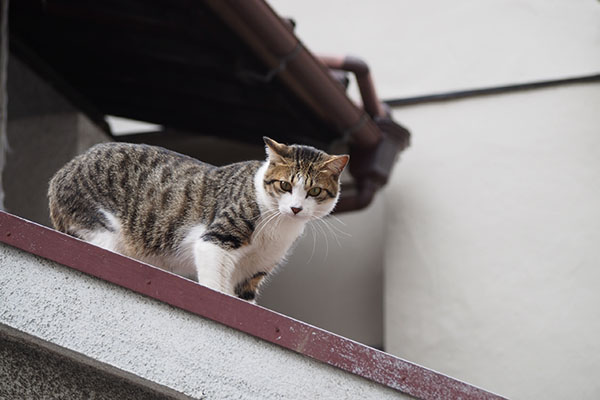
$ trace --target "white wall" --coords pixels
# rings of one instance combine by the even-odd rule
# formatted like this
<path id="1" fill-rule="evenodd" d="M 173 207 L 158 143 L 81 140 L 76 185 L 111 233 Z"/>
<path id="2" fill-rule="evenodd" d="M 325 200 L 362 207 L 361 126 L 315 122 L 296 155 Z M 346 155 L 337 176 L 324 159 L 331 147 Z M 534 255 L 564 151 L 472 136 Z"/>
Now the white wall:
<path id="1" fill-rule="evenodd" d="M 403 119 L 416 133 L 413 148 L 398 167 L 386 196 L 389 203 L 385 292 L 386 349 L 390 352 L 491 390 L 516 398 L 594 399 L 600 397 L 600 343 L 600 247 L 600 85 L 588 85 L 523 94 L 511 95 L 403 110 Z"/>
<path id="2" fill-rule="evenodd" d="M 403 155 L 385 195 L 387 230 L 385 252 L 385 345 L 387 351 L 514 398 L 597 399 L 600 395 L 600 350 L 597 339 L 600 335 L 600 207 L 600 84 L 589 84 L 400 109 L 393 115 L 412 130 L 413 146 Z M 271 1 L 280 14 L 295 17 L 298 33 L 312 51 L 359 55 L 370 63 L 381 98 L 385 98 L 595 73 L 600 70 L 600 2 L 588 0 L 551 1 L 532 0 L 428 2 L 400 1 L 354 2 L 332 1 L 289 2 Z"/>
<path id="3" fill-rule="evenodd" d="M 440 0 L 421 1 L 405 0 L 349 1 L 339 0 L 307 0 L 303 1 L 269 0 L 274 9 L 283 16 L 291 16 L 297 23 L 296 32 L 311 51 L 338 54 L 354 54 L 366 59 L 374 72 L 375 82 L 381 98 L 424 94 L 437 91 L 560 77 L 567 75 L 598 72 L 598 42 L 600 34 L 600 4 L 595 0 L 458 0 L 452 2 Z"/>

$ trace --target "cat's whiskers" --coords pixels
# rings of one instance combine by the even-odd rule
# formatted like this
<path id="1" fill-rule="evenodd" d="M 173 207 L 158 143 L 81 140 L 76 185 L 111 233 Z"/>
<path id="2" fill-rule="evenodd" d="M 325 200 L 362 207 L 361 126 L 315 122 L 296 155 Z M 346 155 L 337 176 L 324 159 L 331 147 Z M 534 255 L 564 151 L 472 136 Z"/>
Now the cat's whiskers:
<path id="1" fill-rule="evenodd" d="M 273 210 L 267 210 L 258 217 L 262 217 L 263 218 L 259 219 L 254 231 L 253 235 L 256 236 L 264 227 L 268 221 L 272 216 L 276 214 L 276 210 L 272 209 Z"/>
<path id="2" fill-rule="evenodd" d="M 329 214 L 328 217 L 330 217 L 334 219 L 338 222 L 344 226 L 348 226 L 347 225 L 344 221 L 337 217 L 333 214 Z"/>
<path id="3" fill-rule="evenodd" d="M 264 220 L 261 220 L 258 225 L 254 232 L 255 237 L 258 237 L 261 232 L 265 229 L 265 227 L 279 216 L 282 214 L 278 211 L 280 210 L 275 209 L 275 210 L 268 211 L 264 214 L 268 214 L 267 215 Z"/>
<path id="4" fill-rule="evenodd" d="M 331 234 L 334 238 L 340 248 L 342 247 L 337 234 L 336 233 L 329 225 L 324 219 L 318 221 L 321 223 L 323 223 L 323 224 Z"/>
<path id="5" fill-rule="evenodd" d="M 281 220 L 279 217 L 283 215 L 280 211 L 277 210 L 273 216 L 269 219 L 265 225 L 270 224 L 274 222 L 277 226 L 280 224 Z M 264 226 L 263 229 L 264 231 Z"/>
<path id="6" fill-rule="evenodd" d="M 336 226 L 335 225 L 331 220 L 330 222 L 327 218 L 323 218 L 323 222 L 327 225 L 332 229 L 333 229 L 340 234 L 345 236 L 349 238 L 353 236 L 350 233 L 346 232 L 340 228 Z M 345 223 L 338 218 L 331 215 L 329 216 L 336 218 L 336 220 L 344 225 L 346 225 Z"/>
<path id="7" fill-rule="evenodd" d="M 320 233 L 325 237 L 326 250 L 325 259 L 327 258 L 329 250 L 328 239 L 329 236 L 333 236 L 337 244 L 340 248 L 343 247 L 341 241 L 343 236 L 350 238 L 352 235 L 344 231 L 335 225 L 332 221 L 327 218 L 312 218 L 309 224 L 313 238 L 313 248 L 310 256 L 307 262 L 309 264 L 316 253 L 316 244 L 318 233 Z M 346 225 L 343 221 L 336 217 L 329 215 L 332 217 L 338 222 L 344 225 Z"/>
<path id="8" fill-rule="evenodd" d="M 309 224 L 307 225 L 311 228 L 311 232 L 313 237 L 313 246 L 311 254 L 306 264 L 310 264 L 311 261 L 315 253 L 316 249 L 316 235 L 315 228 L 311 225 L 313 224 Z"/>
<path id="9" fill-rule="evenodd" d="M 258 220 L 261 216 L 261 214 L 260 213 L 255 216 L 250 218 L 245 218 L 241 216 L 238 216 L 239 219 L 244 220 L 250 222 L 252 222 Z"/>
<path id="10" fill-rule="evenodd" d="M 316 220 L 312 220 L 317 222 L 317 224 L 313 225 L 316 228 L 322 233 L 325 239 L 326 247 L 326 253 L 324 259 L 325 260 L 326 260 L 328 255 L 329 249 L 328 239 L 327 234 L 323 229 L 318 223 L 318 222 L 322 220 L 319 219 L 314 219 Z"/>

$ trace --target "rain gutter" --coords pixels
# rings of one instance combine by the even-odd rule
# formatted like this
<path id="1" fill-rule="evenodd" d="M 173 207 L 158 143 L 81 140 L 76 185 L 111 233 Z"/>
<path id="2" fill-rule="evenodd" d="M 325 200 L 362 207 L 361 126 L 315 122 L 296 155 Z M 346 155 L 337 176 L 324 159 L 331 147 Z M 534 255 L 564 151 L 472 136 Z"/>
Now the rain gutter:
<path id="1" fill-rule="evenodd" d="M 356 182 L 354 194 L 343 196 L 337 204 L 335 211 L 342 212 L 360 210 L 370 205 L 376 193 L 388 180 L 399 153 L 409 146 L 410 132 L 392 120 L 389 108 L 378 99 L 370 70 L 366 62 L 356 56 L 339 56 L 323 55 L 318 58 L 329 68 L 353 73 L 357 83 L 365 112 L 372 117 L 382 135 L 382 140 L 374 147 L 365 151 L 351 144 L 351 156 L 350 171 Z"/>
<path id="2" fill-rule="evenodd" d="M 351 140 L 362 147 L 373 147 L 381 140 L 381 133 L 373 121 L 365 118 L 365 112 L 357 108 L 346 95 L 342 86 L 331 77 L 325 66 L 314 57 L 295 36 L 289 23 L 281 18 L 263 0 L 247 0 L 243 1 L 227 0 L 209 0 L 206 4 L 232 29 L 249 45 L 270 70 L 264 77 L 267 81 L 277 76 L 321 118 L 335 126 L 341 131 L 351 133 Z"/>
<path id="3" fill-rule="evenodd" d="M 388 116 L 382 104 L 377 97 L 372 77 L 370 73 L 370 69 L 365 61 L 355 56 L 344 56 L 320 55 L 319 60 L 330 69 L 352 72 L 355 76 L 363 104 L 364 109 L 372 118 Z"/>
<path id="4" fill-rule="evenodd" d="M 207 4 L 221 19 L 245 41 L 269 68 L 269 72 L 265 75 L 265 79 L 269 80 L 277 76 L 322 119 L 330 123 L 349 138 L 352 143 L 363 148 L 371 148 L 381 141 L 382 135 L 373 120 L 362 110 L 355 106 L 346 95 L 342 86 L 331 77 L 325 66 L 308 51 L 293 33 L 291 23 L 279 17 L 263 0 L 208 0 Z"/>
<path id="5" fill-rule="evenodd" d="M 355 57 L 342 57 L 324 56 L 318 59 L 309 52 L 293 33 L 293 24 L 281 18 L 262 0 L 207 0 L 208 6 L 249 45 L 270 69 L 261 79 L 267 82 L 277 76 L 322 119 L 337 128 L 341 133 L 344 141 L 350 145 L 350 171 L 356 182 L 354 194 L 344 195 L 338 204 L 336 212 L 352 211 L 364 208 L 370 204 L 377 190 L 387 182 L 398 153 L 408 147 L 410 134 L 407 130 L 393 121 L 386 107 L 378 100 L 368 66 L 363 60 Z M 331 77 L 328 68 L 354 72 L 360 90 L 364 109 L 359 108 L 348 98 L 342 85 Z"/>

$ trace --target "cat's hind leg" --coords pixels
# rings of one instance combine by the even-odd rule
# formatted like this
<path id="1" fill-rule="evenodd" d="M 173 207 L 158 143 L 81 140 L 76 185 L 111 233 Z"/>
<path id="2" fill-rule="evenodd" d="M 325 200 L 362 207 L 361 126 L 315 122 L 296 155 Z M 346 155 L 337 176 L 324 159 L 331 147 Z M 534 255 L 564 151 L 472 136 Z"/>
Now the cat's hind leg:
<path id="1" fill-rule="evenodd" d="M 96 230 L 90 231 L 76 231 L 76 236 L 80 237 L 84 240 L 104 249 L 109 250 L 115 252 L 119 252 L 118 247 L 120 242 L 117 233 L 101 228 Z"/>
<path id="2" fill-rule="evenodd" d="M 122 242 L 121 233 L 121 225 L 117 218 L 110 212 L 103 210 L 98 210 L 104 217 L 106 222 L 101 225 L 97 225 L 93 228 L 82 228 L 76 225 L 70 226 L 67 231 L 71 235 L 91 243 L 95 245 L 114 252 L 122 252 L 121 246 Z"/>

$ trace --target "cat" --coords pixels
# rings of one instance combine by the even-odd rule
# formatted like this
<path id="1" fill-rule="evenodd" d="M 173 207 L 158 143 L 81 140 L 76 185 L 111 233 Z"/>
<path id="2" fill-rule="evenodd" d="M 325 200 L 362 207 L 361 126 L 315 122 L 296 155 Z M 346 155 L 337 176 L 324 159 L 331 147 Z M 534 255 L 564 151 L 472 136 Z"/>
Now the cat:
<path id="1" fill-rule="evenodd" d="M 265 278 L 283 262 L 291 246 L 302 233 L 308 221 L 325 217 L 334 209 L 340 193 L 340 176 L 349 161 L 349 155 L 331 155 L 309 146 L 281 144 L 265 136 L 266 161 L 248 161 L 217 167 L 160 147 L 121 143 L 98 144 L 72 160 L 56 173 L 50 182 L 48 194 L 51 220 L 56 229 L 109 250 L 128 256 L 196 281 L 203 285 L 254 303 Z"/>

